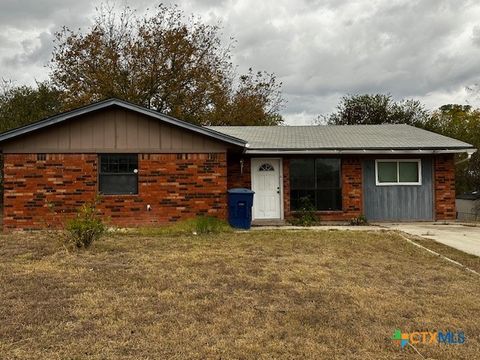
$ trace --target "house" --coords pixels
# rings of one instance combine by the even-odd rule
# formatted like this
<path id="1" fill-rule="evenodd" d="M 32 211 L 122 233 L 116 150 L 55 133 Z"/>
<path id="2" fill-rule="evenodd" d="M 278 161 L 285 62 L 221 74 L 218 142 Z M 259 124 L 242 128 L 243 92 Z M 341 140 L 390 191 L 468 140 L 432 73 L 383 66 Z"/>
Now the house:
<path id="1" fill-rule="evenodd" d="M 3 222 L 4 229 L 34 229 L 57 225 L 67 216 L 71 216 L 81 204 L 101 195 L 99 210 L 114 224 L 121 226 L 145 226 L 167 223 L 203 214 L 225 218 L 227 210 L 227 189 L 238 187 L 252 188 L 255 192 L 253 214 L 254 219 L 289 219 L 307 197 L 323 220 L 342 221 L 364 214 L 370 220 L 443 220 L 455 218 L 454 153 L 474 151 L 473 147 L 466 143 L 406 125 L 340 126 L 201 127 L 116 99 L 111 99 L 87 106 L 0 134 L 0 144 L 3 154 L 4 193 Z"/>

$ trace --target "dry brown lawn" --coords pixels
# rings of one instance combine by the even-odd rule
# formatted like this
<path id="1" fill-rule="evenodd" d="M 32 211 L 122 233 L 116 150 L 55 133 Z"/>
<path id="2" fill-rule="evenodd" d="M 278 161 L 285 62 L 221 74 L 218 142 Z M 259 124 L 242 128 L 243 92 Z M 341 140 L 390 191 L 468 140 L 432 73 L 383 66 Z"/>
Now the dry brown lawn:
<path id="1" fill-rule="evenodd" d="M 95 244 L 90 250 L 66 253 L 51 235 L 36 233 L 0 236 L 0 359 L 251 359 L 298 358 L 323 359 L 422 359 L 412 348 L 402 350 L 389 339 L 396 328 L 406 331 L 423 330 L 463 330 L 467 338 L 464 345 L 418 345 L 417 349 L 425 358 L 444 359 L 474 359 L 480 357 L 480 278 L 408 243 L 393 233 L 330 231 L 274 232 L 261 231 L 207 236 L 136 234 L 113 235 Z"/>

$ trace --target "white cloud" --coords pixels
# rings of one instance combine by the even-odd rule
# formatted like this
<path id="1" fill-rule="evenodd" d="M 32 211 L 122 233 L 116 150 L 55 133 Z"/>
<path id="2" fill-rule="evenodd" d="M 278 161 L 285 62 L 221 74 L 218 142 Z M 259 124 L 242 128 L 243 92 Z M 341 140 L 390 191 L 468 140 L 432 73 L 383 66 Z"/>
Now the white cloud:
<path id="1" fill-rule="evenodd" d="M 411 97 L 422 100 L 430 109 L 451 102 L 479 101 L 465 91 L 465 87 L 477 83 L 480 76 L 480 3 L 466 0 L 359 0 L 355 1 L 333 0 L 247 0 L 239 1 L 189 0 L 178 3 L 187 13 L 193 12 L 212 24 L 222 20 L 226 39 L 232 35 L 238 40 L 234 52 L 234 61 L 242 72 L 250 67 L 276 73 L 284 85 L 284 94 L 288 101 L 284 114 L 287 123 L 308 123 L 319 114 L 332 111 L 341 95 L 352 93 L 390 92 L 396 99 Z M 22 83 L 45 78 L 47 71 L 43 66 L 51 50 L 52 33 L 63 25 L 75 27 L 88 25 L 96 2 L 70 0 L 24 1 L 3 0 L 0 4 L 0 77 L 15 79 Z M 131 3 L 142 9 L 155 7 L 156 2 L 144 0 Z"/>

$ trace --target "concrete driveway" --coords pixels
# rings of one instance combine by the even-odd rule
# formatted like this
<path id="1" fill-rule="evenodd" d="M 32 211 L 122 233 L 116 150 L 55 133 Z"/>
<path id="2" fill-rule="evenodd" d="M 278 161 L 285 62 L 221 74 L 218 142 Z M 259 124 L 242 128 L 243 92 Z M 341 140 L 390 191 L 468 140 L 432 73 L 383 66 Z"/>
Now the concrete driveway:
<path id="1" fill-rule="evenodd" d="M 390 229 L 399 230 L 414 235 L 420 236 L 431 239 L 470 254 L 480 256 L 480 226 L 467 226 L 459 224 L 452 224 L 420 222 L 418 223 L 403 223 L 379 224 L 379 225 Z"/>

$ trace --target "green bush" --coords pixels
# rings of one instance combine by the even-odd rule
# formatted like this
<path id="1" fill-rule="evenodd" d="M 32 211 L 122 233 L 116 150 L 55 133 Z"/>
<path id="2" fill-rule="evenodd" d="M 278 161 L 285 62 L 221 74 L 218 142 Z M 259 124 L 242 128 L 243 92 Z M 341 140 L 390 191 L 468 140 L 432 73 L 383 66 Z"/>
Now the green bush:
<path id="1" fill-rule="evenodd" d="M 93 242 L 101 238 L 105 233 L 107 229 L 99 215 L 96 206 L 96 202 L 92 203 L 86 203 L 79 209 L 75 217 L 67 222 L 66 229 L 66 237 L 65 242 L 77 248 L 89 248 Z"/>
<path id="2" fill-rule="evenodd" d="M 300 209 L 293 214 L 294 218 L 290 220 L 290 224 L 297 226 L 313 226 L 319 224 L 319 218 L 316 213 L 316 209 L 308 197 L 301 197 L 300 200 Z"/>
<path id="3" fill-rule="evenodd" d="M 199 235 L 204 234 L 215 234 L 226 231 L 231 229 L 225 222 L 214 217 L 208 216 L 199 216 L 193 220 L 192 225 L 192 232 Z"/>
<path id="4" fill-rule="evenodd" d="M 355 217 L 350 220 L 350 225 L 355 226 L 369 225 L 366 217 L 362 214 L 361 216 Z"/>
<path id="5" fill-rule="evenodd" d="M 216 234 L 219 233 L 232 232 L 233 230 L 228 224 L 227 222 L 218 219 L 214 217 L 200 215 L 195 218 L 192 218 L 175 222 L 171 224 L 157 227 L 148 227 L 138 228 L 131 234 L 139 234 L 143 236 L 165 236 L 188 235 Z"/>

